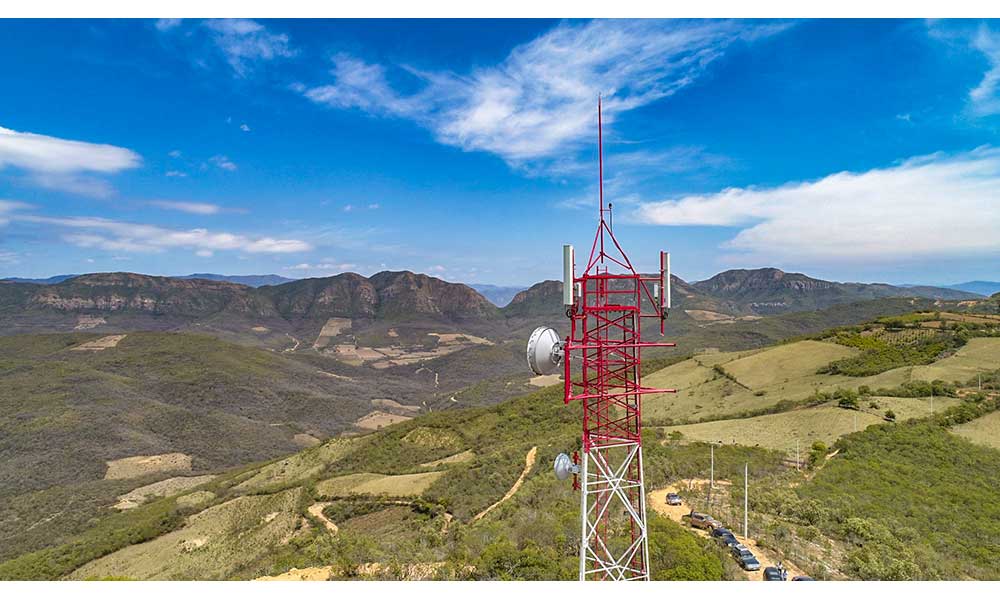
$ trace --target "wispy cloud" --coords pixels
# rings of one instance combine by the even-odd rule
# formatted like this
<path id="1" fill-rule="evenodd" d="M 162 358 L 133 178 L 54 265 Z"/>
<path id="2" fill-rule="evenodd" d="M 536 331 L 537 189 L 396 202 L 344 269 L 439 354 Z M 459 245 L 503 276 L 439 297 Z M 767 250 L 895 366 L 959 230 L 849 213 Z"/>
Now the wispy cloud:
<path id="1" fill-rule="evenodd" d="M 212 215 L 220 213 L 223 209 L 219 205 L 208 203 L 158 200 L 149 202 L 149 204 L 163 209 L 201 215 Z"/>
<path id="2" fill-rule="evenodd" d="M 287 35 L 273 33 L 256 21 L 245 19 L 213 19 L 203 23 L 217 47 L 223 52 L 227 62 L 235 74 L 241 77 L 247 77 L 259 62 L 294 56 L 295 52 L 291 46 Z"/>
<path id="3" fill-rule="evenodd" d="M 593 135 L 596 94 L 605 94 L 605 116 L 610 124 L 623 113 L 671 95 L 693 82 L 734 43 L 771 35 L 783 29 L 785 25 L 732 22 L 620 21 L 599 20 L 583 24 L 562 24 L 537 39 L 515 48 L 499 65 L 477 69 L 467 75 L 425 71 L 406 66 L 392 70 L 343 53 L 333 56 L 332 84 L 299 88 L 304 96 L 316 103 L 339 109 L 359 109 L 373 114 L 411 119 L 430 130 L 440 142 L 467 150 L 495 153 L 514 166 L 565 154 Z M 399 92 L 392 79 L 407 78 L 420 89 L 410 95 Z"/>
<path id="4" fill-rule="evenodd" d="M 235 163 L 230 160 L 226 155 L 217 155 L 210 158 L 209 161 L 215 166 L 221 169 L 229 171 L 236 171 L 238 167 Z"/>
<path id="5" fill-rule="evenodd" d="M 182 178 L 187 177 L 187 173 L 181 171 L 173 170 L 169 170 L 164 174 L 168 177 L 178 178 Z"/>
<path id="6" fill-rule="evenodd" d="M 105 180 L 94 175 L 107 175 L 138 167 L 141 163 L 141 156 L 129 149 L 111 145 L 63 139 L 40 134 L 16 131 L 0 127 L 0 169 L 12 167 L 24 172 L 29 183 L 42 187 L 84 195 L 102 197 L 110 195 L 114 190 Z"/>
<path id="7" fill-rule="evenodd" d="M 648 224 L 677 226 L 692 225 L 737 227 L 741 230 L 723 246 L 750 263 L 763 261 L 769 264 L 827 264 L 835 261 L 889 263 L 906 260 L 948 257 L 1000 255 L 1000 195 L 1000 149 L 986 147 L 955 155 L 936 154 L 908 159 L 895 166 L 856 173 L 842 171 L 815 181 L 790 183 L 774 188 L 730 188 L 717 193 L 641 204 L 631 218 Z"/>
<path id="8" fill-rule="evenodd" d="M 240 125 L 240 127 L 241 131 L 245 132 L 249 132 L 252 130 L 251 129 L 246 123 Z"/>
<path id="9" fill-rule="evenodd" d="M 333 262 L 323 262 L 314 264 L 308 263 L 300 263 L 295 265 L 284 267 L 284 271 L 296 272 L 309 275 L 328 275 L 337 274 L 353 270 L 357 268 L 357 264 L 345 262 L 341 263 Z"/>
<path id="10" fill-rule="evenodd" d="M 182 19 L 178 18 L 162 18 L 157 20 L 154 24 L 155 28 L 160 31 L 168 31 L 176 28 L 181 25 Z"/>
<path id="11" fill-rule="evenodd" d="M 981 52 L 988 60 L 990 67 L 979 84 L 971 90 L 969 95 L 974 111 L 980 115 L 991 115 L 1000 113 L 1000 32 L 994 32 L 983 23 L 972 41 L 972 46 Z"/>
<path id="12" fill-rule="evenodd" d="M 279 239 L 271 237 L 256 237 L 225 232 L 215 232 L 200 228 L 186 230 L 165 228 L 161 226 L 120 221 L 96 217 L 49 217 L 32 215 L 16 214 L 10 219 L 19 221 L 44 225 L 64 230 L 63 240 L 80 247 L 101 249 L 111 251 L 142 252 L 160 252 L 172 249 L 189 249 L 198 252 L 234 251 L 277 254 L 309 251 L 313 247 L 305 241 L 294 239 Z"/>

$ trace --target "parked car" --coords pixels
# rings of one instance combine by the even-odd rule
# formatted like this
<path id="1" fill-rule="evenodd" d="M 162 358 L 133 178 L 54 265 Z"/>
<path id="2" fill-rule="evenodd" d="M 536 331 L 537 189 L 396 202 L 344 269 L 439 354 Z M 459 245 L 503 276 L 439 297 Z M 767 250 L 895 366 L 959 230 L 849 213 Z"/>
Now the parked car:
<path id="1" fill-rule="evenodd" d="M 797 576 L 793 577 L 791 581 L 815 581 L 813 578 L 808 576 L 803 575 L 801 576 Z"/>
<path id="2" fill-rule="evenodd" d="M 786 581 L 786 576 L 782 569 L 774 566 L 769 566 L 764 569 L 762 579 L 765 581 Z"/>
<path id="3" fill-rule="evenodd" d="M 710 530 L 714 528 L 712 522 L 716 521 L 709 515 L 692 511 L 692 512 L 682 518 L 688 520 L 690 526 L 702 529 Z"/>
<path id="4" fill-rule="evenodd" d="M 732 548 L 732 552 L 737 562 L 744 570 L 751 571 L 756 571 L 760 569 L 760 563 L 750 550 L 746 546 L 739 544 Z"/>
<path id="5" fill-rule="evenodd" d="M 735 536 L 735 535 L 730 532 L 727 532 L 715 537 L 716 541 L 722 545 L 726 547 L 731 548 L 734 546 L 739 545 L 739 542 Z M 714 536 L 715 531 L 719 531 L 718 529 L 713 531 Z"/>
<path id="6" fill-rule="evenodd" d="M 666 495 L 666 503 L 671 506 L 678 506 L 682 504 L 682 500 L 678 493 L 671 492 Z"/>

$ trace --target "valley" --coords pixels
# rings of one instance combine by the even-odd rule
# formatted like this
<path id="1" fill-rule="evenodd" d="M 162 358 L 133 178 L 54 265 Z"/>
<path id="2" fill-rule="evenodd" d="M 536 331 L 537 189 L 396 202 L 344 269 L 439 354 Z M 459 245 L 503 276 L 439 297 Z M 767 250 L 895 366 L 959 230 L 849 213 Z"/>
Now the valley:
<path id="1" fill-rule="evenodd" d="M 558 379 L 532 379 L 523 365 L 523 339 L 538 322 L 559 324 L 561 286 L 550 281 L 521 292 L 503 310 L 423 276 L 386 275 L 367 284 L 358 277 L 337 282 L 306 280 L 287 284 L 310 290 L 308 302 L 285 290 L 207 287 L 208 301 L 191 291 L 198 281 L 153 283 L 169 290 L 151 302 L 146 281 L 127 277 L 134 294 L 82 298 L 80 288 L 43 292 L 45 309 L 20 292 L 6 293 L 1 317 L 22 333 L 0 336 L 1 429 L 7 442 L 0 474 L 0 578 L 254 579 L 279 577 L 384 578 L 563 579 L 576 577 L 577 495 L 548 471 L 554 455 L 578 445 L 578 407 L 563 407 Z M 677 394 L 649 398 L 645 406 L 647 489 L 705 476 L 707 442 L 716 442 L 717 477 L 736 481 L 745 460 L 751 462 L 751 491 L 786 488 L 806 497 L 843 461 L 855 460 L 848 444 L 875 431 L 932 427 L 951 445 L 973 439 L 985 465 L 998 460 L 995 417 L 998 354 L 995 300 L 902 298 L 860 300 L 802 312 L 753 314 L 743 305 L 691 289 L 682 291 L 667 334 L 685 351 L 650 354 L 646 382 L 680 388 Z M 815 521 L 808 531 L 784 505 L 751 503 L 760 534 L 753 542 L 822 579 L 869 576 L 875 567 L 851 566 L 850 535 L 832 521 Z M 741 578 L 741 573 L 719 548 L 668 519 L 650 517 L 654 578 Z M 788 466 L 797 446 L 804 466 L 817 444 L 842 450 L 816 474 Z M 951 559 L 941 576 L 990 573 L 981 560 Z M 808 561 L 786 553 L 823 539 L 829 548 Z M 942 481 L 964 481 L 962 474 L 949 472 Z M 985 394 L 969 382 L 986 377 Z M 733 319 L 703 318 L 707 310 Z M 897 544 L 881 532 L 880 543 Z"/>

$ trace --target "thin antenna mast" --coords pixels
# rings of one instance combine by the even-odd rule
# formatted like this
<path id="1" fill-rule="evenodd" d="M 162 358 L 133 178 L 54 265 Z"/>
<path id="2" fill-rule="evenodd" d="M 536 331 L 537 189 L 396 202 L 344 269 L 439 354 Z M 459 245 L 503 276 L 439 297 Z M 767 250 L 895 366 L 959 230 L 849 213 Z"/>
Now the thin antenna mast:
<path id="1" fill-rule="evenodd" d="M 604 246 L 603 232 L 604 222 L 603 182 L 603 135 L 602 112 L 602 101 L 600 93 L 598 99 L 599 141 L 599 211 L 601 235 L 600 236 L 600 251 L 601 261 L 603 264 Z"/>

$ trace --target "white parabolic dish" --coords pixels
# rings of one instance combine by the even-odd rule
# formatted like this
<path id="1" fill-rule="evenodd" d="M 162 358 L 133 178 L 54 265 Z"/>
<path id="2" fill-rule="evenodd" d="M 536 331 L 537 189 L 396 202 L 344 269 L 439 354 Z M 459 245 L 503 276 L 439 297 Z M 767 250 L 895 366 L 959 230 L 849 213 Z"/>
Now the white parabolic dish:
<path id="1" fill-rule="evenodd" d="M 530 336 L 527 346 L 527 359 L 530 369 L 537 375 L 548 375 L 556 372 L 562 361 L 562 342 L 553 328 L 541 326 L 535 329 Z"/>

